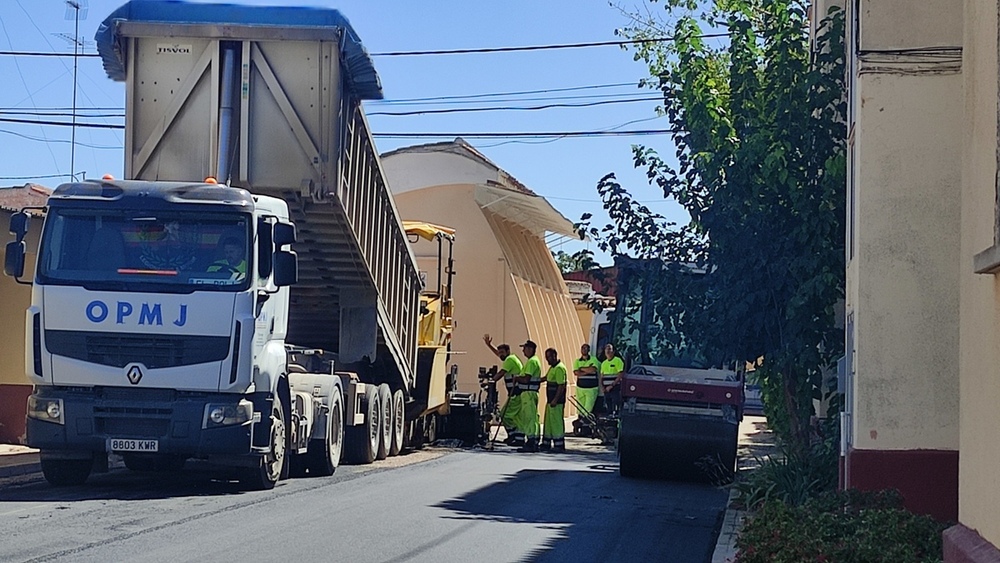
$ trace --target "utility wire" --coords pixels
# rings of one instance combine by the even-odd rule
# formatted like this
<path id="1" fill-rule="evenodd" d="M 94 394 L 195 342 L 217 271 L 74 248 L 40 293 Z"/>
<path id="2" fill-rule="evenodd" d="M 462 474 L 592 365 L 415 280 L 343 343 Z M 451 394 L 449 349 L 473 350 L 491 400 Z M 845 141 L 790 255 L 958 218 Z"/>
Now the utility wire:
<path id="1" fill-rule="evenodd" d="M 374 137 L 385 138 L 453 138 L 457 137 L 472 138 L 534 138 L 557 137 L 591 137 L 655 135 L 682 132 L 678 129 L 645 129 L 623 131 L 605 130 L 546 132 L 410 132 L 372 133 Z M 39 120 L 31 120 L 0 118 L 0 122 L 19 123 L 59 126 L 73 126 L 67 122 Z M 124 130 L 124 125 L 119 125 L 95 123 L 77 123 L 77 127 Z"/>
<path id="2" fill-rule="evenodd" d="M 387 104 L 413 102 L 436 101 L 472 99 L 489 97 L 526 95 L 563 92 L 631 86 L 637 86 L 638 82 L 624 83 L 592 85 L 558 88 L 492 93 L 464 95 L 435 96 L 429 97 L 405 98 L 386 100 L 375 100 L 366 102 L 370 104 Z"/>
<path id="3" fill-rule="evenodd" d="M 0 56 L 15 56 L 38 57 L 61 57 L 70 58 L 74 56 L 72 53 L 46 52 L 20 51 L 0 51 Z M 79 53 L 78 56 L 82 58 L 87 57 L 99 57 L 100 55 L 96 53 Z"/>
<path id="4" fill-rule="evenodd" d="M 395 112 L 375 112 L 367 113 L 368 116 L 404 116 L 438 114 L 482 112 L 493 111 L 531 111 L 558 108 L 580 108 L 614 104 L 650 101 L 663 101 L 662 96 L 619 100 L 607 100 L 575 104 L 550 104 L 535 106 L 506 106 L 492 107 L 436 109 Z"/>
<path id="5" fill-rule="evenodd" d="M 51 174 L 47 175 L 23 176 L 16 176 L 0 177 L 0 180 L 21 180 L 44 179 L 53 178 L 72 177 L 72 174 Z"/>
<path id="6" fill-rule="evenodd" d="M 369 56 L 378 57 L 438 55 L 471 54 L 554 50 L 613 46 L 620 46 L 674 41 L 676 36 L 664 36 L 652 38 L 629 40 L 589 42 L 522 46 L 432 50 L 397 51 L 373 53 Z M 58 57 L 73 57 L 70 53 L 24 51 L 0 51 L 0 55 L 13 56 Z M 694 38 L 707 38 L 728 37 L 729 33 L 710 33 L 690 36 Z M 77 56 L 91 58 L 100 57 L 99 53 L 81 53 Z"/>
<path id="7" fill-rule="evenodd" d="M 373 137 L 384 138 L 453 138 L 457 137 L 468 138 L 534 138 L 557 137 L 598 137 L 655 135 L 682 132 L 678 129 L 646 129 L 644 130 L 609 131 L 573 131 L 551 132 L 445 132 L 428 133 L 408 132 L 373 133 Z"/>
<path id="8" fill-rule="evenodd" d="M 590 42 L 508 47 L 456 49 L 413 51 L 400 51 L 373 53 L 369 56 L 376 57 L 407 56 L 438 55 L 469 54 L 534 51 L 613 46 L 622 46 L 638 44 L 667 42 L 675 40 L 676 36 L 665 36 L 643 39 L 612 41 Z M 730 33 L 712 33 L 690 36 L 696 38 L 728 37 Z"/>

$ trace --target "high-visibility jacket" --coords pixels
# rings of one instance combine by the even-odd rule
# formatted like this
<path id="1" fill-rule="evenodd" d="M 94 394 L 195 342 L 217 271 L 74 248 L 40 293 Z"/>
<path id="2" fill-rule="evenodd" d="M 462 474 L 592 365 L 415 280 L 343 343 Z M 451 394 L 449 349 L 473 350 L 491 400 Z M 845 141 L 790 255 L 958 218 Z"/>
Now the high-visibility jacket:
<path id="1" fill-rule="evenodd" d="M 585 367 L 593 367 L 597 369 L 597 373 L 578 376 L 576 381 L 577 387 L 586 389 L 598 387 L 598 374 L 600 371 L 601 364 L 593 355 L 589 355 L 585 358 L 581 357 L 574 360 L 573 367 L 574 372 Z"/>
<path id="2" fill-rule="evenodd" d="M 547 372 L 546 377 L 546 389 L 547 403 L 552 403 L 555 399 L 560 385 L 566 386 L 567 380 L 567 372 L 565 364 L 560 361 L 555 366 L 551 366 Z M 565 404 L 566 399 L 565 392 L 558 404 Z"/>
<path id="3" fill-rule="evenodd" d="M 616 356 L 612 358 L 604 360 L 601 364 L 600 372 L 602 377 L 602 385 L 606 386 L 614 383 L 614 379 L 617 374 L 624 371 L 624 362 L 620 357 Z"/>
<path id="4" fill-rule="evenodd" d="M 512 354 L 509 354 L 504 360 L 501 368 L 505 373 L 504 382 L 509 395 L 517 385 L 514 379 L 517 376 L 521 374 L 523 366 L 519 358 Z"/>
<path id="5" fill-rule="evenodd" d="M 536 392 L 540 391 L 541 383 L 541 363 L 537 355 L 535 355 L 528 359 L 521 372 L 522 376 L 527 375 L 532 379 L 527 383 L 520 383 L 519 385 L 522 390 Z"/>

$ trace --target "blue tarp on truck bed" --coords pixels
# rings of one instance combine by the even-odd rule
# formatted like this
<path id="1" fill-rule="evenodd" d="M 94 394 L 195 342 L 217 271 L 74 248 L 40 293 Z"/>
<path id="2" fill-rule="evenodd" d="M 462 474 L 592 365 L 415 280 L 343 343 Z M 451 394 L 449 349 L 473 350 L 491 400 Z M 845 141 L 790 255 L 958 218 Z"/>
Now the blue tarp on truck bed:
<path id="1" fill-rule="evenodd" d="M 279 26 L 335 27 L 345 30 L 341 48 L 348 84 L 355 95 L 361 99 L 383 99 L 383 94 L 380 80 L 369 55 L 347 19 L 338 10 L 317 8 L 253 6 L 245 6 L 232 4 L 209 4 L 185 2 L 180 0 L 132 0 L 112 12 L 100 25 L 95 36 L 98 52 L 102 58 L 104 67 L 109 77 L 117 81 L 125 81 L 125 61 L 117 33 L 117 23 L 123 21 L 175 23 L 256 25 Z"/>

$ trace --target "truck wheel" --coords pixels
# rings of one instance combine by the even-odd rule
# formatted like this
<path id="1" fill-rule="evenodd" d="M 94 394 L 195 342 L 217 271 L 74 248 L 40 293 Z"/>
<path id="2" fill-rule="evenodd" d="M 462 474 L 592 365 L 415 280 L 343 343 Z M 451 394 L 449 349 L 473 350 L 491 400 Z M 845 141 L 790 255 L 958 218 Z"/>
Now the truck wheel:
<path id="1" fill-rule="evenodd" d="M 355 464 L 368 464 L 373 462 L 376 458 L 381 431 L 380 420 L 379 394 L 376 385 L 366 385 L 363 406 L 365 420 L 363 424 L 346 428 L 346 452 L 348 461 Z"/>
<path id="2" fill-rule="evenodd" d="M 384 383 L 378 386 L 380 409 L 380 430 L 379 443 L 377 451 L 377 459 L 381 460 L 387 458 L 391 448 L 393 419 L 393 402 L 392 393 L 388 385 Z"/>
<path id="3" fill-rule="evenodd" d="M 311 440 L 307 454 L 307 465 L 311 476 L 328 476 L 333 475 L 340 462 L 344 438 L 343 413 L 343 401 L 340 387 L 335 386 L 329 401 L 329 410 L 327 414 L 326 437 L 320 440 Z"/>
<path id="4" fill-rule="evenodd" d="M 43 474 L 46 480 L 53 486 L 68 486 L 81 485 L 86 482 L 91 472 L 93 461 L 92 459 L 41 459 L 40 463 Z"/>
<path id="5" fill-rule="evenodd" d="M 248 469 L 242 477 L 241 481 L 247 488 L 255 490 L 267 490 L 272 489 L 280 478 L 286 459 L 286 428 L 282 403 L 277 394 L 272 401 L 272 408 L 268 452 L 262 456 L 260 467 Z"/>
<path id="6" fill-rule="evenodd" d="M 424 438 L 423 417 L 422 417 L 409 421 L 405 426 L 405 433 L 406 435 L 404 443 L 406 447 L 414 450 L 418 450 L 422 448 L 424 444 Z"/>
<path id="7" fill-rule="evenodd" d="M 402 390 L 398 389 L 392 395 L 392 433 L 391 446 L 389 452 L 390 456 L 398 455 L 402 449 L 404 441 L 404 432 L 406 427 L 405 416 L 405 398 Z"/>
<path id="8" fill-rule="evenodd" d="M 438 414 L 435 413 L 427 415 L 425 423 L 425 439 L 427 444 L 433 444 L 437 439 Z"/>

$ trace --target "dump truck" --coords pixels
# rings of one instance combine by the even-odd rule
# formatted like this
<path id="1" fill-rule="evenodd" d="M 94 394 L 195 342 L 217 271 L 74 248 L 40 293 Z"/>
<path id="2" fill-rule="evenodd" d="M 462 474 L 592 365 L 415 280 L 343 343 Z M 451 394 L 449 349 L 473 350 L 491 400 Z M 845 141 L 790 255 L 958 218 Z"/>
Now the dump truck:
<path id="1" fill-rule="evenodd" d="M 617 268 L 617 300 L 612 319 L 611 340 L 622 353 L 627 366 L 621 384 L 622 404 L 617 448 L 622 476 L 722 480 L 732 477 L 735 468 L 739 424 L 743 416 L 744 384 L 742 372 L 731 368 L 711 350 L 698 341 L 695 333 L 686 329 L 685 315 L 698 314 L 697 303 L 681 303 L 662 281 L 669 279 L 697 283 L 705 272 L 690 264 L 669 264 L 660 260 L 619 257 L 614 261 Z"/>
<path id="2" fill-rule="evenodd" d="M 421 276 L 385 179 L 360 102 L 382 97 L 381 85 L 371 60 L 349 22 L 335 9 L 244 6 L 147 0 L 126 3 L 103 20 L 95 39 L 108 77 L 125 83 L 125 178 L 72 182 L 57 187 L 48 200 L 26 319 L 26 371 L 34 387 L 28 403 L 27 444 L 39 449 L 43 476 L 54 485 L 81 484 L 114 453 L 134 470 L 172 470 L 194 457 L 225 468 L 249 488 L 267 489 L 288 474 L 330 475 L 342 460 L 366 464 L 424 440 L 447 409 L 447 334 L 450 329 L 450 295 L 438 295 L 436 308 L 422 292 Z M 28 215 L 20 212 L 10 221 L 15 240 L 6 246 L 5 272 L 20 280 L 24 272 Z M 417 339 L 422 327 L 432 336 Z"/>

